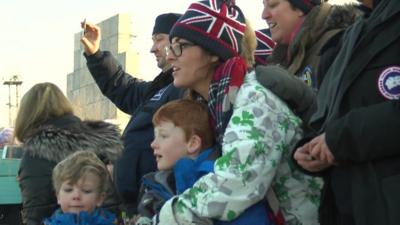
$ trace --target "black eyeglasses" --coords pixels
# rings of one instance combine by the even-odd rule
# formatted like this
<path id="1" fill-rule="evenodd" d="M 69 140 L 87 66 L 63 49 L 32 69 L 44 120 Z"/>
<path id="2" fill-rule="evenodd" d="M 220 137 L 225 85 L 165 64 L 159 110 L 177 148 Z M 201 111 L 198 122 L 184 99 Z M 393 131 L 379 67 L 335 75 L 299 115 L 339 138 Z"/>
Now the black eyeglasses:
<path id="1" fill-rule="evenodd" d="M 165 49 L 167 54 L 169 54 L 169 52 L 172 52 L 175 57 L 180 57 L 182 54 L 184 48 L 195 46 L 195 44 L 187 42 L 176 42 L 178 43 L 171 44 L 167 46 L 166 47 Z"/>

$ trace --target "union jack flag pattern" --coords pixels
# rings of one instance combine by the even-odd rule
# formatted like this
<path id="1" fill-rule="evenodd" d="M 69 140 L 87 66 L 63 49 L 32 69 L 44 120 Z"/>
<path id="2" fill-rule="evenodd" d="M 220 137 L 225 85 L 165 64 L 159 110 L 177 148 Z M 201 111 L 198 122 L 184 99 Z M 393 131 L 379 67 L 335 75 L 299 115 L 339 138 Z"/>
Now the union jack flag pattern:
<path id="1" fill-rule="evenodd" d="M 270 29 L 261 29 L 263 30 L 259 30 L 255 31 L 256 36 L 257 40 L 257 46 L 254 56 L 255 54 L 256 65 L 265 65 L 268 63 L 267 60 L 268 56 L 271 55 L 276 43 L 271 39 L 271 34 L 269 30 Z"/>
<path id="2" fill-rule="evenodd" d="M 245 18 L 240 9 L 234 5 L 221 0 L 208 0 L 196 2 L 191 4 L 185 13 L 178 21 L 170 33 L 171 39 L 176 36 L 190 40 L 216 55 L 221 57 L 224 61 L 230 58 L 238 55 L 241 51 L 241 40 L 243 37 L 245 29 L 246 29 Z"/>

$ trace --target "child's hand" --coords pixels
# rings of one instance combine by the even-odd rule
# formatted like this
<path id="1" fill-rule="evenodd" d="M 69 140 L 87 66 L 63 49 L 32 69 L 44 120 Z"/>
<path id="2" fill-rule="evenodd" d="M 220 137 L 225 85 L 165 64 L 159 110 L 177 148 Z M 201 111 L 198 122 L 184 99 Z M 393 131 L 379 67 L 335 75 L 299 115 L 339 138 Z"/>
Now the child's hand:
<path id="1" fill-rule="evenodd" d="M 147 217 L 140 217 L 136 218 L 137 220 L 135 223 L 135 225 L 152 225 L 152 219 Z"/>
<path id="2" fill-rule="evenodd" d="M 122 212 L 122 225 L 135 225 L 136 221 L 138 220 L 140 216 L 139 215 L 135 215 L 131 217 L 127 216 L 125 212 Z"/>

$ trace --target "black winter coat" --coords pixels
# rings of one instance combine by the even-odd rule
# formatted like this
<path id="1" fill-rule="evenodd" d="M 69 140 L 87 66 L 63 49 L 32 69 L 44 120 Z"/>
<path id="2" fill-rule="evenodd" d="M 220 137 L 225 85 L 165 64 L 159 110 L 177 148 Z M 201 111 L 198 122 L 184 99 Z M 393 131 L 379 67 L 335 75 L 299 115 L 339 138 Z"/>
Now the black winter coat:
<path id="1" fill-rule="evenodd" d="M 37 129 L 35 133 L 26 140 L 23 145 L 24 153 L 21 162 L 18 174 L 20 187 L 22 193 L 23 207 L 22 213 L 23 223 L 29 225 L 38 225 L 46 218 L 51 216 L 54 211 L 58 208 L 57 204 L 56 195 L 53 189 L 52 180 L 52 171 L 56 164 L 71 154 L 79 150 L 86 150 L 95 152 L 100 158 L 106 161 L 112 161 L 117 159 L 122 150 L 122 144 L 120 137 L 119 129 L 114 125 L 100 121 L 82 121 L 78 118 L 72 115 L 68 115 L 58 118 L 51 119 Z M 118 207 L 119 201 L 112 184 L 103 207 Z"/>
<path id="2" fill-rule="evenodd" d="M 184 90 L 174 87 L 172 83 L 173 79 L 172 74 L 172 70 L 165 72 L 161 72 L 152 82 L 146 82 L 135 78 L 125 72 L 122 67 L 110 53 L 106 51 L 99 51 L 95 54 L 90 56 L 86 56 L 88 68 L 103 94 L 109 99 L 122 111 L 132 116 L 125 129 L 123 134 L 124 144 L 124 150 L 121 157 L 117 161 L 114 167 L 116 187 L 125 205 L 128 216 L 137 213 L 138 197 L 141 183 L 141 179 L 146 173 L 157 171 L 156 162 L 150 144 L 154 137 L 154 132 L 152 124 L 152 116 L 158 108 L 167 102 L 181 98 L 184 94 Z"/>
<path id="3" fill-rule="evenodd" d="M 326 141 L 338 164 L 325 172 L 325 184 L 321 206 L 321 224 L 339 224 L 338 215 L 351 215 L 356 225 L 400 225 L 400 144 L 399 140 L 400 124 L 400 0 L 381 0 L 368 17 L 360 19 L 344 33 L 342 47 L 325 76 L 317 98 L 318 110 L 311 119 L 311 125 L 321 133 L 326 132 Z"/>

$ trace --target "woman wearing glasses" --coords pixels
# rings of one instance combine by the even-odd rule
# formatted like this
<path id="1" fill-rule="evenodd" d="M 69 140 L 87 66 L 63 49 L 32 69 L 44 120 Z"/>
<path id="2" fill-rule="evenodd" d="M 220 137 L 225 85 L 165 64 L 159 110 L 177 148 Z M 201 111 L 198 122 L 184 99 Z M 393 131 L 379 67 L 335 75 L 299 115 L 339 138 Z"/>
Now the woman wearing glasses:
<path id="1" fill-rule="evenodd" d="M 286 224 L 317 224 L 317 214 L 320 186 L 318 181 L 293 169 L 289 163 L 292 146 L 302 137 L 301 120 L 290 111 L 286 104 L 257 82 L 254 72 L 249 69 L 254 64 L 255 34 L 247 23 L 239 8 L 226 1 L 216 0 L 194 2 L 174 26 L 170 33 L 171 44 L 167 50 L 167 58 L 173 67 L 174 86 L 190 89 L 190 97 L 207 102 L 212 125 L 217 135 L 217 142 L 222 151 L 222 155 L 214 164 L 214 173 L 210 173 L 198 180 L 193 187 L 166 202 L 161 211 L 155 219 L 160 224 L 210 224 L 212 219 L 231 221 L 252 205 L 266 198 L 274 211 L 283 216 Z M 277 202 L 272 200 L 277 196 Z"/>

